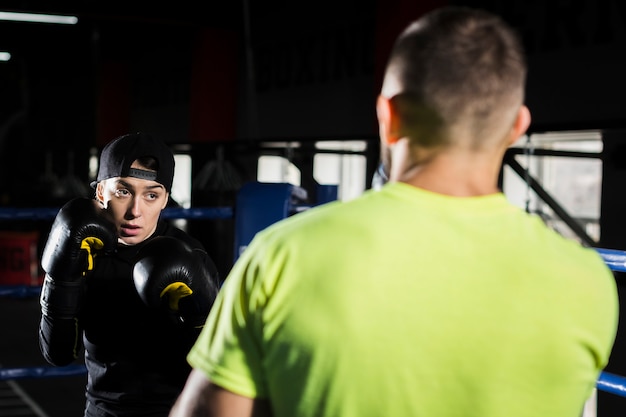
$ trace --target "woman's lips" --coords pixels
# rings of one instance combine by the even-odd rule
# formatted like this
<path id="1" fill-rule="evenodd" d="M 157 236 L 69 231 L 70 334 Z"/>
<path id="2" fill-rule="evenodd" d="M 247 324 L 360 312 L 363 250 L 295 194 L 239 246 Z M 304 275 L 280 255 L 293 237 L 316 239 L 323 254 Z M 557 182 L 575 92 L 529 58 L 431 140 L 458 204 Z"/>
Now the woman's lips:
<path id="1" fill-rule="evenodd" d="M 124 236 L 134 236 L 138 234 L 139 234 L 140 228 L 141 230 L 140 226 L 125 224 L 121 226 L 121 234 Z"/>

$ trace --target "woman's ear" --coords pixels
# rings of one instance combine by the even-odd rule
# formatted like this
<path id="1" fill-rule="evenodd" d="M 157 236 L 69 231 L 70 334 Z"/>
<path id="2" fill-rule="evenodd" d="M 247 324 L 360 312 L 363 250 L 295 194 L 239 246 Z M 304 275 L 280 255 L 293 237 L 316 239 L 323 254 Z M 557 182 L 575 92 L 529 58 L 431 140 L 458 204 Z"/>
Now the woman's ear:
<path id="1" fill-rule="evenodd" d="M 104 207 L 105 207 L 104 194 L 104 186 L 102 181 L 96 184 L 95 199 Z"/>
<path id="2" fill-rule="evenodd" d="M 381 141 L 387 145 L 392 145 L 397 142 L 400 136 L 399 131 L 397 113 L 394 107 L 392 100 L 380 95 L 379 94 L 377 101 L 376 107 L 378 123 L 379 123 L 379 133 Z"/>

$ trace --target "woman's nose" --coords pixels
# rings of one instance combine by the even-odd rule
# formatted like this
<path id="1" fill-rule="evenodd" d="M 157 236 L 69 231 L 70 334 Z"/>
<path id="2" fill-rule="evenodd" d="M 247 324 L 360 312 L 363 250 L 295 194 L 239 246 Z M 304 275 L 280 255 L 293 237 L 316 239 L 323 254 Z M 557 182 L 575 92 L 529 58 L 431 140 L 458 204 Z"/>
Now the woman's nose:
<path id="1" fill-rule="evenodd" d="M 133 197 L 131 201 L 129 213 L 134 217 L 132 218 L 140 217 L 141 215 L 141 204 L 140 199 Z"/>

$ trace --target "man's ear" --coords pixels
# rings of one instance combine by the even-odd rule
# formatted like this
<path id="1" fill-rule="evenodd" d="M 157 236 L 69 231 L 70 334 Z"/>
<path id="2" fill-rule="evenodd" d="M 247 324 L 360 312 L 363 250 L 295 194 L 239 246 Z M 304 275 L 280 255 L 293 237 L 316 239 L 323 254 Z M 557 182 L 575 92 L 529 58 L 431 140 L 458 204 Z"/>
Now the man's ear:
<path id="1" fill-rule="evenodd" d="M 399 130 L 399 123 L 396 110 L 391 99 L 389 99 L 379 94 L 376 105 L 377 116 L 379 125 L 379 133 L 381 141 L 388 145 L 392 145 L 397 142 L 400 137 Z"/>
<path id="2" fill-rule="evenodd" d="M 531 121 L 531 117 L 529 109 L 526 105 L 522 105 L 519 109 L 516 116 L 514 123 L 512 127 L 511 132 L 510 144 L 512 144 L 525 134 L 530 125 Z"/>
<path id="3" fill-rule="evenodd" d="M 167 191 L 164 203 L 162 207 L 162 210 L 166 208 L 169 201 L 170 193 L 168 192 Z"/>

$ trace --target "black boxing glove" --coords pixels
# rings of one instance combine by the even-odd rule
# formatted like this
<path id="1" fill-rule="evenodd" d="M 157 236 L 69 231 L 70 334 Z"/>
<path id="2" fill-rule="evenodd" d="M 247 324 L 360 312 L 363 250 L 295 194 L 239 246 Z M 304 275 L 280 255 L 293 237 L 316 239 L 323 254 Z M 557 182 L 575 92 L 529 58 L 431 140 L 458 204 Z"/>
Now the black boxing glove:
<path id="1" fill-rule="evenodd" d="M 205 251 L 198 249 L 193 249 L 179 239 L 167 236 L 159 236 L 149 241 L 139 250 L 133 270 L 133 279 L 138 293 L 145 304 L 150 308 L 162 311 L 173 317 L 175 321 L 190 327 L 202 327 L 205 322 L 217 294 L 217 273 L 211 261 Z"/>
<path id="2" fill-rule="evenodd" d="M 114 251 L 117 244 L 117 234 L 115 226 L 109 219 L 106 213 L 94 199 L 78 198 L 67 202 L 59 211 L 53 223 L 43 251 L 41 263 L 45 276 L 40 298 L 42 314 L 57 319 L 70 319 L 76 317 L 80 308 L 80 301 L 83 293 L 84 281 L 83 277 L 87 271 L 93 268 L 94 258 L 97 253 Z"/>

